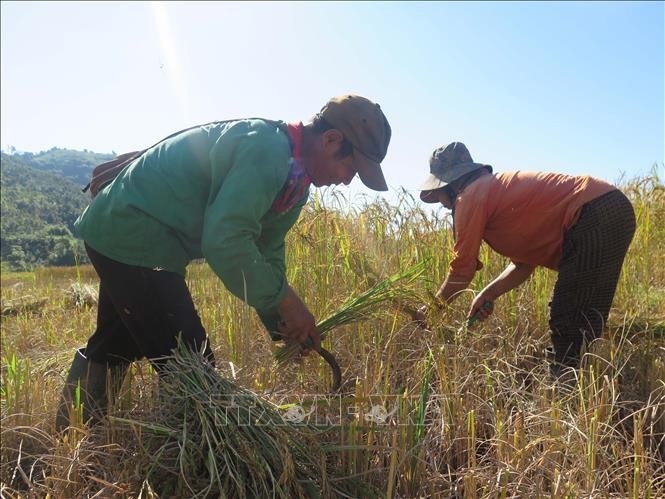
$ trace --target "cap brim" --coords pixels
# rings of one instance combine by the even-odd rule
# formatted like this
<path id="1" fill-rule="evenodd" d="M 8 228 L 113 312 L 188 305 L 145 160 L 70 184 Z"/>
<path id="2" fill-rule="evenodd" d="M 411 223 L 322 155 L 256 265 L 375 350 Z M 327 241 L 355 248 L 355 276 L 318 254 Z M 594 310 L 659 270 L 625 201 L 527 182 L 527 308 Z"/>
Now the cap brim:
<path id="1" fill-rule="evenodd" d="M 379 163 L 370 159 L 357 149 L 354 148 L 354 165 L 358 172 L 361 181 L 369 188 L 376 191 L 387 191 L 388 187 L 383 174 L 381 167 Z"/>

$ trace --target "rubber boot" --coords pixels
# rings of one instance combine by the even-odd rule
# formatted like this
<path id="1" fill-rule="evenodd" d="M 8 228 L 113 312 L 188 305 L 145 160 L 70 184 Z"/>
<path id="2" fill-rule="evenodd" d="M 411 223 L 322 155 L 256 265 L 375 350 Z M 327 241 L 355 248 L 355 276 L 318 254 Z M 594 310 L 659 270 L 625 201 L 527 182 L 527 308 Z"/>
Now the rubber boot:
<path id="1" fill-rule="evenodd" d="M 113 399 L 119 391 L 130 363 L 125 363 L 109 368 L 104 364 L 91 361 L 85 356 L 85 349 L 81 348 L 77 350 L 64 386 L 56 417 L 56 431 L 61 432 L 70 426 L 70 413 L 73 409 L 76 398 L 77 387 L 80 386 L 80 402 L 82 406 L 82 423 L 99 422 L 107 413 L 108 398 Z"/>

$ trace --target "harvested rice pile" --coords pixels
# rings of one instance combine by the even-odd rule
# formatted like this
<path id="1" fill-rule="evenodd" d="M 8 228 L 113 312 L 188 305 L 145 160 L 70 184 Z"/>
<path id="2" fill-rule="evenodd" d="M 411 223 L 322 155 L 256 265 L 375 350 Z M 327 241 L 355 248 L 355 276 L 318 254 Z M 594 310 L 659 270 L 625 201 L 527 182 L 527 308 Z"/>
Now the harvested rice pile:
<path id="1" fill-rule="evenodd" d="M 118 422 L 129 424 L 141 433 L 142 450 L 149 461 L 147 480 L 154 491 L 162 497 L 229 497 L 233 498 L 278 497 L 371 497 L 376 494 L 359 477 L 347 478 L 335 475 L 336 459 L 334 447 L 325 444 L 326 430 L 309 425 L 286 422 L 273 404 L 223 378 L 199 353 L 180 348 L 165 364 L 159 388 L 163 411 L 149 422 L 112 418 Z"/>
<path id="2" fill-rule="evenodd" d="M 335 445 L 326 444 L 328 429 L 307 424 L 294 424 L 285 420 L 273 404 L 223 378 L 201 355 L 181 346 L 165 363 L 160 376 L 159 397 L 164 410 L 149 422 L 112 418 L 140 430 L 144 453 L 149 462 L 148 483 L 161 497 L 284 497 L 372 497 L 377 494 L 358 476 L 352 478 L 341 476 L 336 472 L 338 457 Z M 424 265 L 420 264 L 374 284 L 371 288 L 346 302 L 318 325 L 323 337 L 337 327 L 372 317 L 388 304 L 394 306 L 415 299 L 410 286 L 422 272 Z M 301 347 L 297 344 L 287 344 L 276 352 L 278 363 L 283 364 L 298 356 Z"/>

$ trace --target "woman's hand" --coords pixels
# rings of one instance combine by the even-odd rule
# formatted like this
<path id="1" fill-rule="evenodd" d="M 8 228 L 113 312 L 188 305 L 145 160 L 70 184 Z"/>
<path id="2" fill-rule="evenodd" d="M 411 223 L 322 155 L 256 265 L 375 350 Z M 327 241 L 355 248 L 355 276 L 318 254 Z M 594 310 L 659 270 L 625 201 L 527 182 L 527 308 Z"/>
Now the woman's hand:
<path id="1" fill-rule="evenodd" d="M 420 327 L 426 330 L 428 329 L 427 319 L 428 317 L 428 305 L 423 305 L 416 310 L 411 312 L 411 316 L 413 321 Z"/>
<path id="2" fill-rule="evenodd" d="M 493 313 L 494 308 L 493 303 L 496 297 L 484 290 L 484 291 L 477 295 L 473 301 L 467 315 L 467 321 L 475 320 L 484 321 Z"/>

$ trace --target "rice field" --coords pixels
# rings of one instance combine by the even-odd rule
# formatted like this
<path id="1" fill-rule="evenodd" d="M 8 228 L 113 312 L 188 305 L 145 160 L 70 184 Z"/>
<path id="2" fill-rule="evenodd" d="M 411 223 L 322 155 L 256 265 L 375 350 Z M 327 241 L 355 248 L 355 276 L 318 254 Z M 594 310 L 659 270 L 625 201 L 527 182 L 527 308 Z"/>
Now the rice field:
<path id="1" fill-rule="evenodd" d="M 252 309 L 228 293 L 205 263 L 190 265 L 187 280 L 217 358 L 217 371 L 206 374 L 207 397 L 191 385 L 198 372 L 189 363 L 172 385 L 161 383 L 147 361 L 134 363 L 107 422 L 93 427 L 76 424 L 61 437 L 54 430 L 55 409 L 75 348 L 83 346 L 95 326 L 96 275 L 91 267 L 43 268 L 30 273 L 2 273 L 1 408 L 0 496 L 5 497 L 376 497 L 399 498 L 611 497 L 650 498 L 665 497 L 665 223 L 665 189 L 656 175 L 627 182 L 623 187 L 635 205 L 638 227 L 624 267 L 605 334 L 591 345 L 573 387 L 560 387 L 550 380 L 544 350 L 548 345 L 548 304 L 556 273 L 539 268 L 526 284 L 497 300 L 492 318 L 468 328 L 464 319 L 473 295 L 503 270 L 507 262 L 484 246 L 480 258 L 486 264 L 454 306 L 435 315 L 428 331 L 412 321 L 406 310 L 435 291 L 445 276 L 453 241 L 446 211 L 426 212 L 405 192 L 395 205 L 380 200 L 351 205 L 342 195 L 313 198 L 287 240 L 288 279 L 318 319 L 325 319 L 384 279 L 415 267 L 421 270 L 357 322 L 347 322 L 328 331 L 322 345 L 336 356 L 342 372 L 342 386 L 333 394 L 329 365 L 314 354 L 282 364 L 275 360 L 281 345 L 272 343 Z M 202 407 L 218 407 L 228 391 L 244 395 L 251 403 L 246 424 L 240 424 L 242 412 L 232 421 L 208 418 Z M 240 438 L 260 431 L 256 446 Z M 279 476 L 269 476 L 274 466 L 281 467 Z M 202 414 L 194 421 L 182 414 Z"/>

